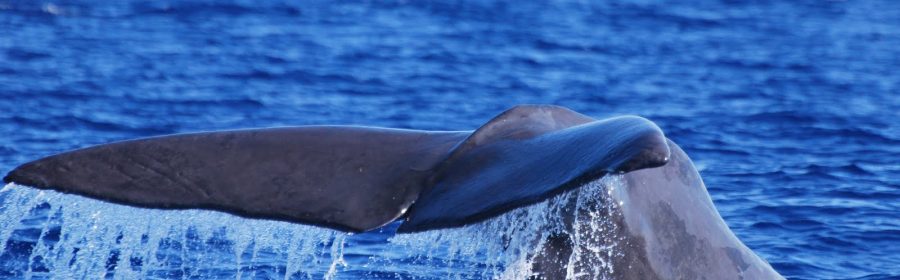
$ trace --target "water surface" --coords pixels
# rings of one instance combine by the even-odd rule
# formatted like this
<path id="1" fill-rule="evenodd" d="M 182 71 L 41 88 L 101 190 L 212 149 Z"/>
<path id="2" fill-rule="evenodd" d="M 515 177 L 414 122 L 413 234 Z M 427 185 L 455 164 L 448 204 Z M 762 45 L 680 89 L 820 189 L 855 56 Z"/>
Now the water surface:
<path id="1" fill-rule="evenodd" d="M 508 2 L 496 1 L 289 3 L 274 1 L 117 1 L 111 4 L 88 1 L 0 1 L 0 135 L 0 171 L 5 172 L 26 161 L 73 148 L 142 136 L 220 129 L 307 124 L 351 124 L 423 129 L 472 130 L 499 112 L 518 103 L 548 103 L 562 105 L 598 118 L 633 113 L 653 120 L 694 159 L 721 214 L 740 239 L 791 279 L 888 279 L 900 277 L 900 70 L 900 2 L 888 0 L 858 1 L 593 1 Z M 0 259 L 0 277 L 18 279 L 37 264 L 31 257 L 41 241 L 58 235 L 52 206 L 26 200 L 35 220 L 17 221 Z M 410 274 L 439 278 L 453 265 L 410 259 L 386 265 L 334 266 L 339 277 L 399 278 Z M 190 240 L 201 240 L 197 250 L 211 250 L 201 262 L 236 254 L 215 252 L 214 237 L 192 236 L 187 227 L 176 249 L 185 251 Z M 326 234 L 308 249 L 323 251 L 321 274 L 332 268 L 331 250 L 354 246 L 333 246 L 337 238 Z M 266 256 L 259 256 L 253 277 L 282 278 L 287 268 L 266 265 Z M 198 211 L 188 223 L 248 223 Z M 349 263 L 399 253 L 375 249 L 344 256 Z M 373 244 L 385 244 L 388 233 L 359 237 Z M 286 227 L 287 236 L 302 230 L 279 224 L 264 224 L 267 229 Z M 116 211 L 121 216 L 163 213 Z M 117 244 L 115 234 L 97 244 Z M 462 264 L 476 272 L 483 264 Z M 192 231 L 216 234 L 215 228 Z M 103 268 L 109 260 L 93 262 Z M 178 277 L 197 275 L 184 271 Z"/>

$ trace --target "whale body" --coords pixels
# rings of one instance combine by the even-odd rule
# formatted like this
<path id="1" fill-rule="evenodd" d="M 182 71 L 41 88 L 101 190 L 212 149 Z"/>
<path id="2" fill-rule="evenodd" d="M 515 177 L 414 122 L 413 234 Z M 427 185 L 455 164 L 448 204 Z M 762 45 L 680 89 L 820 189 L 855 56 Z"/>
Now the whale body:
<path id="1" fill-rule="evenodd" d="M 41 189 L 50 189 L 133 206 L 168 209 L 211 209 L 246 217 L 281 220 L 353 232 L 365 232 L 402 218 L 403 222 L 397 232 L 406 233 L 469 225 L 569 192 L 578 192 L 578 187 L 610 174 L 621 174 L 628 186 L 609 195 L 621 204 L 611 215 L 618 235 L 626 241 L 625 254 L 613 260 L 618 270 L 592 274 L 590 269 L 564 266 L 575 247 L 588 245 L 584 242 L 575 242 L 566 234 L 560 234 L 544 244 L 535 260 L 535 279 L 585 278 L 644 279 L 781 279 L 777 272 L 736 238 L 718 214 L 695 168 L 686 154 L 651 121 L 634 115 L 598 120 L 555 105 L 519 105 L 502 113 L 474 131 L 428 131 L 348 126 L 302 126 L 179 134 L 117 142 L 70 151 L 23 164 L 7 174 L 2 180 Z"/>

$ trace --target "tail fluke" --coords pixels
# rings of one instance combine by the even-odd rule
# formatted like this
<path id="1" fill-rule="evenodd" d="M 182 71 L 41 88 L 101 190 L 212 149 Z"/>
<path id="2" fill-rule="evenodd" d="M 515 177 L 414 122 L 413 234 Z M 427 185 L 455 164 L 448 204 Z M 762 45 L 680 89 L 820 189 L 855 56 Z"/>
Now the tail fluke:
<path id="1" fill-rule="evenodd" d="M 363 231 L 379 227 L 396 219 L 412 204 L 423 187 L 422 182 L 427 170 L 444 158 L 449 150 L 469 133 L 420 131 L 334 126 L 310 126 L 229 131 L 175 135 L 111 143 L 63 153 L 24 164 L 8 174 L 3 181 L 81 195 L 134 206 L 171 209 L 197 208 L 218 210 L 249 217 L 291 221 L 350 231 Z"/>
<path id="2" fill-rule="evenodd" d="M 349 231 L 364 231 L 376 228 L 408 214 L 400 231 L 408 232 L 459 226 L 480 221 L 516 208 L 541 201 L 611 172 L 624 172 L 663 165 L 668 160 L 669 152 L 664 135 L 651 121 L 637 117 L 620 117 L 599 121 L 558 106 L 524 105 L 508 110 L 473 132 L 438 132 L 343 126 L 316 126 L 256 129 L 174 135 L 118 142 L 67 152 L 24 164 L 8 174 L 3 181 L 80 195 L 141 207 L 172 209 L 196 208 L 218 210 L 249 217 L 283 220 Z"/>
<path id="3" fill-rule="evenodd" d="M 553 106 L 527 106 L 515 108 L 499 116 L 480 128 L 467 141 L 477 137 L 479 143 L 461 145 L 465 150 L 454 152 L 451 158 L 441 164 L 428 187 L 420 196 L 399 232 L 411 232 L 465 225 L 496 216 L 516 208 L 536 203 L 611 173 L 618 173 L 661 166 L 668 162 L 669 152 L 665 137 L 657 126 L 646 119 L 632 116 L 620 117 L 597 121 L 561 107 Z M 506 133 L 509 127 L 517 128 L 514 133 Z"/>

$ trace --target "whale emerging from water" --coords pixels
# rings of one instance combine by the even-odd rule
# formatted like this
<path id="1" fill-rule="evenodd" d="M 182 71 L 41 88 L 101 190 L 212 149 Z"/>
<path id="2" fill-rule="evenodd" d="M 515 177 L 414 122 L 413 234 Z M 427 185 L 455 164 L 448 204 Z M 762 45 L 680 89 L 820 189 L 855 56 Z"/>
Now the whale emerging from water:
<path id="1" fill-rule="evenodd" d="M 634 115 L 598 120 L 555 105 L 519 105 L 502 113 L 474 131 L 426 131 L 346 126 L 303 126 L 182 134 L 116 142 L 58 154 L 21 165 L 4 177 L 4 182 L 60 191 L 134 206 L 167 209 L 212 209 L 247 217 L 281 220 L 353 232 L 370 231 L 398 219 L 404 220 L 397 232 L 406 233 L 462 226 L 483 221 L 523 206 L 538 203 L 610 174 L 621 174 L 628 187 L 608 194 L 622 205 L 608 215 L 616 225 L 614 234 L 624 241 L 625 252 L 612 260 L 617 269 L 600 271 L 563 265 L 577 247 L 610 241 L 599 238 L 576 242 L 564 233 L 551 237 L 534 257 L 534 279 L 584 278 L 645 279 L 779 279 L 783 278 L 735 237 L 719 215 L 689 157 L 652 122 Z"/>

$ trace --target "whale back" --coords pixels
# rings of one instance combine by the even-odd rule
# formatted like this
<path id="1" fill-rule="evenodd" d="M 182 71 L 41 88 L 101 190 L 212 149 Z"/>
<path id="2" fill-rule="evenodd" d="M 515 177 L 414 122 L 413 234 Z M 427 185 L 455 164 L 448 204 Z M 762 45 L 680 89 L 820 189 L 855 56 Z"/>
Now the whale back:
<path id="1" fill-rule="evenodd" d="M 641 275 L 641 279 L 761 279 L 784 279 L 763 259 L 758 256 L 737 238 L 717 211 L 702 179 L 688 155 L 674 142 L 670 141 L 671 161 L 664 166 L 632 172 L 622 176 L 627 187 L 611 192 L 616 199 L 623 202 L 620 207 L 622 214 L 618 221 L 621 234 L 626 236 L 629 245 L 642 247 L 635 250 L 630 263 L 613 264 L 627 269 L 617 272 L 616 279 L 627 279 L 629 275 Z"/>
<path id="2" fill-rule="evenodd" d="M 676 143 L 669 141 L 670 161 L 663 166 L 638 170 L 613 179 L 600 190 L 598 198 L 587 199 L 583 196 L 598 196 L 597 192 L 579 192 L 564 202 L 562 233 L 551 233 L 536 251 L 532 265 L 538 279 L 622 279 L 626 280 L 681 279 L 784 279 L 764 260 L 742 243 L 728 227 L 717 211 L 701 178 L 690 158 Z M 601 217 L 604 222 L 586 226 L 578 224 L 594 217 Z M 575 207 L 579 200 L 590 201 L 591 205 Z M 595 248 L 606 248 L 595 252 Z"/>

